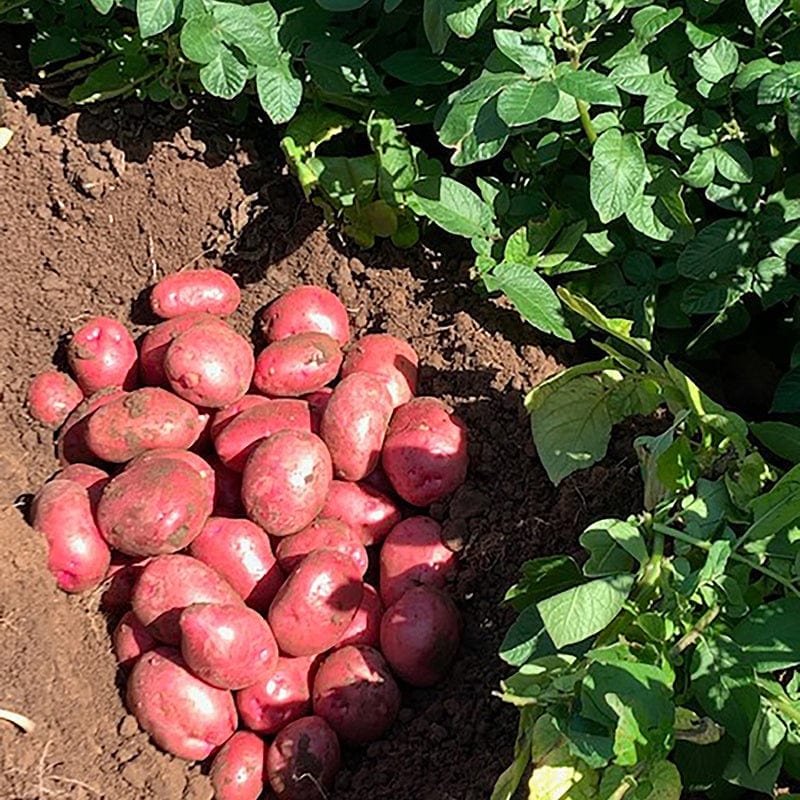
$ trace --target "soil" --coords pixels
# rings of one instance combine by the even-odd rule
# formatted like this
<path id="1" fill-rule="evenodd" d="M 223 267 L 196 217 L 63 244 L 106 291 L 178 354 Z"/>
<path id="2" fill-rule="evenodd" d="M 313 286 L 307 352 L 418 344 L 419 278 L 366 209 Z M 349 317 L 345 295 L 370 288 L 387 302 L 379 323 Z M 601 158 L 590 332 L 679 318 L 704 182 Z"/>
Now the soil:
<path id="1" fill-rule="evenodd" d="M 444 684 L 429 690 L 405 690 L 401 717 L 382 741 L 348 753 L 330 800 L 484 800 L 512 753 L 517 713 L 492 696 L 506 670 L 495 654 L 511 616 L 500 600 L 526 558 L 574 549 L 578 533 L 592 519 L 629 513 L 640 506 L 638 471 L 628 436 L 616 437 L 609 457 L 600 465 L 553 488 L 536 458 L 522 404 L 524 391 L 574 358 L 574 352 L 522 325 L 512 311 L 475 295 L 465 261 L 446 241 L 401 254 L 386 246 L 360 253 L 327 228 L 284 169 L 277 144 L 268 130 L 252 128 L 248 137 L 220 122 L 224 113 L 197 109 L 181 114 L 132 102 L 67 115 L 49 106 L 22 82 L 10 81 L 2 123 L 15 133 L 0 159 L 0 268 L 5 288 L 0 295 L 0 677 L 0 707 L 24 713 L 37 724 L 27 735 L 0 721 L 0 798 L 7 800 L 113 800 L 210 800 L 212 793 L 203 765 L 189 765 L 157 751 L 125 710 L 108 635 L 109 621 L 98 610 L 98 593 L 72 597 L 57 591 L 45 566 L 45 547 L 25 522 L 27 499 L 56 468 L 52 432 L 33 422 L 24 409 L 26 387 L 33 375 L 52 364 L 62 366 L 64 338 L 90 315 L 105 314 L 126 322 L 138 334 L 151 322 L 143 299 L 154 278 L 181 269 L 213 265 L 230 271 L 244 288 L 242 307 L 231 321 L 242 333 L 253 334 L 254 313 L 283 290 L 303 282 L 329 286 L 346 302 L 357 332 L 385 331 L 408 339 L 422 357 L 421 390 L 450 402 L 469 425 L 471 466 L 466 486 L 431 512 L 443 521 L 450 541 L 462 547 L 462 568 L 453 589 L 465 621 L 463 644 L 452 674 Z"/>

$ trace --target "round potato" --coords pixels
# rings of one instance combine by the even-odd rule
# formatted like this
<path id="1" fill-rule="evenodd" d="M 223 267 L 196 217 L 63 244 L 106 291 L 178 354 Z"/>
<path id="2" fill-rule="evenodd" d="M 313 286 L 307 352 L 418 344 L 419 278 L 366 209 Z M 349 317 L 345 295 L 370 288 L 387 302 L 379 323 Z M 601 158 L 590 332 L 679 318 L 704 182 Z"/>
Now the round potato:
<path id="1" fill-rule="evenodd" d="M 239 305 L 241 298 L 240 289 L 229 274 L 215 269 L 202 269 L 175 273 L 167 276 L 158 282 L 151 290 L 150 303 L 152 311 L 161 318 L 169 319 L 192 313 L 202 312 L 214 315 L 225 316 L 232 314 Z"/>
<path id="2" fill-rule="evenodd" d="M 253 381 L 258 391 L 273 397 L 298 397 L 321 389 L 337 377 L 343 356 L 337 340 L 326 334 L 310 332 L 294 335 L 269 344 L 257 357 Z"/>
<path id="3" fill-rule="evenodd" d="M 210 434 L 213 441 L 237 415 L 258 405 L 262 405 L 272 401 L 262 395 L 251 394 L 247 394 L 235 402 L 215 411 L 210 426 Z"/>
<path id="4" fill-rule="evenodd" d="M 137 465 L 153 462 L 160 459 L 169 458 L 180 461 L 195 470 L 202 479 L 205 485 L 207 498 L 206 517 L 212 513 L 216 490 L 216 480 L 214 471 L 209 463 L 199 455 L 189 450 L 174 448 L 163 448 L 161 449 L 149 450 L 139 455 L 126 466 L 126 470 L 133 468 Z"/>
<path id="5" fill-rule="evenodd" d="M 388 334 L 369 334 L 356 341 L 347 352 L 342 368 L 342 378 L 357 372 L 365 372 L 376 375 L 383 379 L 392 399 L 393 406 L 397 407 L 409 401 L 416 394 L 418 378 L 418 356 L 409 343 Z"/>
<path id="6" fill-rule="evenodd" d="M 214 758 L 210 770 L 209 775 L 215 794 L 215 800 L 258 800 L 267 782 L 264 770 L 266 759 L 267 745 L 261 737 L 246 731 L 238 731 L 226 742 Z"/>
<path id="7" fill-rule="evenodd" d="M 316 520 L 308 527 L 296 534 L 281 539 L 276 547 L 275 554 L 283 571 L 290 574 L 309 553 L 317 550 L 328 549 L 336 550 L 349 556 L 353 561 L 356 576 L 362 579 L 368 567 L 368 554 L 355 533 L 344 523 L 338 520 L 321 517 Z"/>
<path id="8" fill-rule="evenodd" d="M 298 334 L 308 332 L 321 332 L 333 337 L 342 346 L 349 342 L 350 334 L 347 310 L 338 298 L 331 292 L 318 286 L 298 286 L 286 292 L 274 301 L 263 311 L 261 319 L 262 329 L 267 341 L 274 342 Z"/>
<path id="9" fill-rule="evenodd" d="M 320 513 L 322 517 L 337 519 L 343 522 L 357 534 L 363 545 L 368 546 L 379 543 L 402 518 L 401 513 L 397 505 L 391 498 L 363 482 L 355 483 L 333 479 L 324 505 Z"/>
<path id="10" fill-rule="evenodd" d="M 154 386 L 168 388 L 169 385 L 164 367 L 164 362 L 167 351 L 173 340 L 179 335 L 198 322 L 206 322 L 216 318 L 208 314 L 200 313 L 192 313 L 169 319 L 157 325 L 148 331 L 142 339 L 139 348 L 139 368 L 141 383 L 146 386 Z"/>
<path id="11" fill-rule="evenodd" d="M 132 668 L 137 659 L 144 653 L 155 649 L 158 645 L 157 641 L 142 624 L 132 611 L 127 611 L 119 621 L 112 635 L 112 641 L 114 650 L 119 666 L 126 671 Z"/>
<path id="12" fill-rule="evenodd" d="M 91 463 L 99 460 L 89 448 L 86 442 L 88 423 L 91 417 L 98 409 L 120 397 L 127 395 L 122 389 L 111 388 L 101 390 L 85 400 L 68 417 L 59 433 L 57 441 L 57 452 L 59 463 L 63 465 L 74 463 Z"/>
<path id="13" fill-rule="evenodd" d="M 138 356 L 135 344 L 129 332 L 121 323 L 106 317 L 95 317 L 86 322 L 72 337 L 67 347 L 67 359 L 71 370 L 82 390 L 87 396 L 102 389 L 110 387 L 120 387 L 126 390 L 135 389 L 137 378 L 137 360 Z"/>
<path id="14" fill-rule="evenodd" d="M 380 640 L 380 628 L 383 611 L 383 606 L 377 590 L 373 586 L 364 583 L 361 602 L 352 621 L 341 638 L 337 643 L 337 647 L 342 647 L 346 645 L 364 645 L 378 648 Z"/>
<path id="15" fill-rule="evenodd" d="M 68 375 L 52 370 L 38 374 L 32 381 L 27 392 L 27 404 L 31 416 L 38 421 L 50 427 L 58 428 L 84 399 L 83 391 Z"/>

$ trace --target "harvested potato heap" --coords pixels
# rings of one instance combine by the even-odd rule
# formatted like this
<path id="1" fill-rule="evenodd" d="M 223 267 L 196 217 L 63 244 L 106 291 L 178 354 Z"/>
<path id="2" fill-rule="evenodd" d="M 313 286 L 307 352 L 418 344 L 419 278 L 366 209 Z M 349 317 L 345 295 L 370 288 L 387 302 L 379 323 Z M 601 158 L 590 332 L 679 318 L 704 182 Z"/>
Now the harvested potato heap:
<path id="1" fill-rule="evenodd" d="M 67 355 L 73 377 L 53 371 L 36 376 L 29 390 L 29 408 L 36 419 L 60 429 L 56 447 L 64 468 L 37 493 L 32 510 L 33 524 L 49 543 L 48 567 L 63 590 L 76 593 L 102 586 L 104 608 L 123 614 L 113 634 L 114 650 L 127 676 L 127 704 L 158 747 L 190 761 L 212 758 L 211 775 L 218 800 L 256 800 L 267 785 L 284 800 L 318 799 L 337 773 L 341 741 L 358 746 L 381 737 L 396 718 L 402 698 L 395 677 L 412 686 L 431 686 L 446 676 L 458 648 L 461 625 L 456 607 L 444 590 L 457 558 L 442 542 L 440 526 L 423 509 L 456 489 L 466 477 L 467 447 L 465 427 L 439 399 L 416 396 L 418 357 L 409 344 L 389 335 L 371 333 L 351 343 L 347 310 L 330 291 L 309 285 L 291 289 L 266 308 L 260 318 L 267 346 L 255 357 L 250 343 L 221 318 L 238 308 L 240 290 L 226 273 L 205 270 L 168 276 L 152 289 L 151 309 L 165 320 L 146 333 L 137 348 L 127 329 L 102 316 L 88 321 L 71 339 Z M 364 581 L 368 571 L 378 588 Z"/>

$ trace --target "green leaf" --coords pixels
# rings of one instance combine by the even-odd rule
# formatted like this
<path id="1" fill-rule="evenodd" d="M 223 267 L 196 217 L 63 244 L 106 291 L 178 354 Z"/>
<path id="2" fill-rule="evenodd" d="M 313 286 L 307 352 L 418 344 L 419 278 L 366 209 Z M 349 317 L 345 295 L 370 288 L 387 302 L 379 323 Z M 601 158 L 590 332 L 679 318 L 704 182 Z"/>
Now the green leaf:
<path id="1" fill-rule="evenodd" d="M 82 104 L 120 96 L 131 92 L 143 76 L 147 76 L 150 66 L 148 60 L 138 52 L 128 56 L 123 56 L 104 62 L 90 72 L 85 81 L 74 87 L 71 91 L 68 98 L 69 102 L 75 104 Z"/>
<path id="2" fill-rule="evenodd" d="M 463 68 L 440 57 L 434 56 L 422 49 L 397 51 L 381 63 L 384 70 L 390 75 L 408 84 L 417 86 L 438 85 L 449 83 L 463 73 Z"/>
<path id="3" fill-rule="evenodd" d="M 317 3 L 324 9 L 335 12 L 343 12 L 356 10 L 366 5 L 369 0 L 317 0 Z"/>
<path id="4" fill-rule="evenodd" d="M 786 373 L 781 379 L 775 391 L 771 408 L 772 413 L 796 413 L 800 408 L 800 368 L 795 367 Z"/>
<path id="5" fill-rule="evenodd" d="M 248 75 L 248 69 L 231 51 L 223 47 L 214 59 L 200 68 L 199 75 L 201 82 L 206 90 L 212 95 L 226 99 L 231 99 L 241 93 L 244 88 Z"/>
<path id="6" fill-rule="evenodd" d="M 728 141 L 712 148 L 717 169 L 722 176 L 733 182 L 747 183 L 753 179 L 753 164 L 749 155 L 743 146 L 735 142 Z"/>
<path id="7" fill-rule="evenodd" d="M 800 61 L 795 61 L 783 65 L 764 76 L 758 87 L 758 103 L 762 105 L 780 103 L 800 92 Z"/>
<path id="8" fill-rule="evenodd" d="M 774 796 L 775 785 L 779 775 L 783 758 L 781 753 L 775 754 L 769 762 L 755 774 L 750 770 L 747 761 L 747 751 L 743 748 L 736 748 L 723 771 L 723 779 L 736 786 L 752 790 L 766 796 Z"/>
<path id="9" fill-rule="evenodd" d="M 756 607 L 732 632 L 731 636 L 741 647 L 744 663 L 750 664 L 757 671 L 763 673 L 792 668 L 800 664 L 800 626 L 798 622 L 800 611 L 800 597 L 785 597 Z"/>
<path id="10" fill-rule="evenodd" d="M 500 647 L 499 656 L 504 662 L 514 666 L 521 666 L 534 656 L 540 643 L 543 639 L 549 641 L 549 637 L 537 607 L 532 605 L 523 610 L 507 632 Z"/>
<path id="11" fill-rule="evenodd" d="M 636 38 L 644 43 L 652 41 L 660 33 L 682 16 L 683 11 L 680 7 L 668 10 L 658 5 L 652 5 L 641 9 L 634 14 L 631 21 Z"/>
<path id="12" fill-rule="evenodd" d="M 747 9 L 757 26 L 761 27 L 766 20 L 776 11 L 782 6 L 782 0 L 745 0 Z"/>
<path id="13" fill-rule="evenodd" d="M 466 39 L 474 36 L 483 21 L 486 17 L 493 0 L 449 0 L 445 19 L 448 26 L 458 37 Z"/>
<path id="14" fill-rule="evenodd" d="M 364 57 L 348 44 L 330 39 L 313 41 L 305 52 L 305 65 L 313 81 L 324 91 L 339 96 L 362 95 L 381 95 L 386 93 L 380 78 L 374 69 Z"/>
<path id="15" fill-rule="evenodd" d="M 567 94 L 591 104 L 597 104 L 615 106 L 621 106 L 621 101 L 616 86 L 611 79 L 597 72 L 582 70 L 567 69 L 562 72 L 557 79 L 558 88 Z"/>
<path id="16" fill-rule="evenodd" d="M 250 64 L 272 66 L 278 60 L 280 49 L 277 38 L 277 14 L 268 1 L 246 6 L 228 2 L 217 1 L 213 4 L 212 11 L 222 38 L 228 45 L 238 48 Z"/>
<path id="17" fill-rule="evenodd" d="M 180 36 L 180 43 L 183 53 L 189 60 L 201 64 L 207 64 L 219 56 L 223 46 L 214 17 L 209 12 L 200 16 L 196 16 L 189 19 L 184 23 Z"/>
<path id="18" fill-rule="evenodd" d="M 661 87 L 665 86 L 663 72 L 653 74 L 650 70 L 649 60 L 647 55 L 635 55 L 621 61 L 612 70 L 609 77 L 618 88 L 630 94 L 639 95 L 649 95 Z"/>
<path id="19" fill-rule="evenodd" d="M 424 180 L 416 185 L 412 196 L 408 201 L 410 207 L 418 213 L 428 218 L 444 230 L 450 233 L 470 238 L 483 236 L 491 231 L 492 221 L 492 213 L 490 209 L 476 193 L 463 184 L 449 177 Z"/>
<path id="20" fill-rule="evenodd" d="M 288 122 L 293 117 L 299 106 L 302 98 L 302 82 L 294 74 L 291 67 L 291 57 L 287 54 L 283 54 L 272 66 L 259 66 L 256 73 L 256 86 L 260 104 L 275 125 Z"/>
<path id="21" fill-rule="evenodd" d="M 800 427 L 782 422 L 769 421 L 758 423 L 750 423 L 750 430 L 760 443 L 780 457 L 794 464 L 800 464 Z"/>
<path id="22" fill-rule="evenodd" d="M 749 509 L 753 514 L 754 521 L 742 536 L 743 540 L 765 539 L 773 536 L 800 516 L 800 466 L 796 466 L 783 475 L 771 489 L 753 499 L 749 505 Z"/>
<path id="23" fill-rule="evenodd" d="M 694 280 L 712 280 L 718 276 L 737 271 L 744 265 L 749 246 L 750 225 L 743 220 L 735 219 L 723 219 L 712 223 L 704 228 L 693 240 L 688 243 L 679 256 L 677 262 L 678 273 Z"/>
<path id="24" fill-rule="evenodd" d="M 320 185 L 328 194 L 345 206 L 368 202 L 373 197 L 377 180 L 377 158 L 373 155 L 357 157 L 341 157 L 327 156 L 323 158 L 314 157 L 307 160 L 308 167 L 314 172 Z"/>
<path id="25" fill-rule="evenodd" d="M 748 767 L 752 773 L 757 773 L 773 759 L 778 748 L 785 738 L 787 730 L 785 725 L 775 711 L 762 700 L 759 712 L 750 734 L 748 746 Z"/>
<path id="26" fill-rule="evenodd" d="M 446 22 L 446 14 L 448 3 L 444 0 L 423 0 L 423 26 L 427 39 L 434 54 L 442 54 L 452 33 Z"/>
<path id="27" fill-rule="evenodd" d="M 99 14 L 105 15 L 109 13 L 114 6 L 115 0 L 90 0 L 92 5 Z"/>
<path id="28" fill-rule="evenodd" d="M 641 198 L 646 181 L 646 168 L 644 152 L 638 139 L 635 134 L 622 134 L 618 129 L 610 129 L 601 135 L 594 144 L 592 161 L 590 168 L 590 194 L 592 203 L 602 222 L 607 223 L 621 216 L 636 202 Z"/>
<path id="29" fill-rule="evenodd" d="M 578 540 L 591 556 L 584 566 L 584 574 L 590 577 L 600 577 L 630 571 L 636 561 L 643 563 L 648 557 L 647 549 L 639 529 L 630 523 L 608 518 L 592 524 L 584 532 Z"/>
<path id="30" fill-rule="evenodd" d="M 521 565 L 522 578 L 507 591 L 503 599 L 519 611 L 543 598 L 572 587 L 583 582 L 581 571 L 573 558 L 568 556 L 549 556 L 530 560 Z"/>
<path id="31" fill-rule="evenodd" d="M 140 34 L 144 39 L 162 32 L 168 28 L 175 22 L 177 14 L 177 0 L 136 0 L 136 11 Z"/>
<path id="32" fill-rule="evenodd" d="M 647 95 L 644 106 L 644 115 L 643 120 L 646 125 L 665 123 L 688 116 L 693 110 L 692 106 L 677 98 L 677 90 L 671 86 L 665 85 L 656 88 L 653 92 Z"/>
<path id="33" fill-rule="evenodd" d="M 708 48 L 700 53 L 696 52 L 691 55 L 694 66 L 699 75 L 713 85 L 736 72 L 739 62 L 739 55 L 735 45 L 728 39 L 723 37 L 718 39 Z"/>
<path id="34" fill-rule="evenodd" d="M 495 29 L 493 33 L 495 43 L 500 52 L 525 71 L 526 74 L 535 79 L 539 79 L 550 76 L 555 66 L 555 58 L 551 49 L 545 45 L 538 42 L 529 40 L 526 36 L 527 31 L 520 31 L 508 29 Z"/>
<path id="35" fill-rule="evenodd" d="M 502 89 L 498 97 L 497 111 L 501 119 L 511 127 L 531 124 L 547 116 L 557 106 L 559 99 L 559 92 L 555 84 L 550 81 L 542 81 L 535 83 L 527 81 L 518 81 Z"/>

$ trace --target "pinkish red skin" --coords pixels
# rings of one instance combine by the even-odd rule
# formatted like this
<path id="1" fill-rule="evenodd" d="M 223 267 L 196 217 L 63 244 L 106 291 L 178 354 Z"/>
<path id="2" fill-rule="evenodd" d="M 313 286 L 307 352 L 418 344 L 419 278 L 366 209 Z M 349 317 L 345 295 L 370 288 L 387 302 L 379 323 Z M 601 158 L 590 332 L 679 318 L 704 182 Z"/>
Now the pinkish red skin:
<path id="1" fill-rule="evenodd" d="M 176 337 L 197 323 L 217 319 L 211 315 L 203 313 L 190 313 L 167 320 L 157 325 L 148 331 L 142 339 L 139 348 L 139 368 L 141 383 L 147 386 L 156 386 L 165 388 L 169 386 L 164 366 L 164 360 L 169 346 Z"/>
<path id="2" fill-rule="evenodd" d="M 355 616 L 341 638 L 337 643 L 337 647 L 342 647 L 348 645 L 364 645 L 378 648 L 380 639 L 380 627 L 383 609 L 380 597 L 376 589 L 370 585 L 365 583 L 363 587 L 362 599 Z"/>
<path id="3" fill-rule="evenodd" d="M 213 441 L 237 415 L 256 406 L 270 403 L 270 399 L 261 395 L 247 394 L 235 402 L 215 411 L 210 428 L 211 437 Z"/>
<path id="4" fill-rule="evenodd" d="M 326 334 L 310 332 L 291 336 L 269 344 L 257 357 L 253 381 L 257 390 L 271 397 L 298 397 L 319 390 L 335 379 L 342 363 L 343 355 L 337 341 Z"/>
<path id="5" fill-rule="evenodd" d="M 297 399 L 269 399 L 264 403 L 248 409 L 233 417 L 217 435 L 214 442 L 218 456 L 226 466 L 238 472 L 243 472 L 247 460 L 258 443 L 281 430 L 291 429 L 311 432 L 311 420 L 309 406 L 305 401 Z"/>
<path id="6" fill-rule="evenodd" d="M 363 482 L 355 483 L 337 480 L 332 480 L 327 498 L 319 515 L 340 520 L 357 533 L 363 545 L 368 546 L 381 542 L 392 528 L 401 521 L 402 516 L 399 508 L 391 498 Z"/>
<path id="7" fill-rule="evenodd" d="M 100 601 L 101 608 L 108 611 L 118 611 L 130 606 L 134 587 L 149 558 L 135 560 L 114 551 L 111 557 L 111 563 L 104 579 L 104 587 Z"/>
<path id="8" fill-rule="evenodd" d="M 243 473 L 242 498 L 248 516 L 271 535 L 284 536 L 296 533 L 308 526 L 316 517 L 324 504 L 332 478 L 332 468 L 330 454 L 320 438 L 308 432 L 293 430 L 284 430 L 273 435 L 258 445 L 249 457 Z"/>
<path id="9" fill-rule="evenodd" d="M 210 433 L 211 423 L 214 412 L 214 409 L 205 409 L 199 406 L 198 411 L 198 418 L 201 431 L 197 439 L 191 447 L 192 452 L 194 452 L 205 457 L 210 451 L 213 451 L 213 444 Z"/>
<path id="10" fill-rule="evenodd" d="M 393 497 L 394 491 L 391 483 L 382 468 L 379 464 L 374 470 L 359 483 L 376 490 L 386 496 Z"/>
<path id="11" fill-rule="evenodd" d="M 110 388 L 97 392 L 80 404 L 67 419 L 59 434 L 57 441 L 57 452 L 59 463 L 65 465 L 72 463 L 89 463 L 99 461 L 86 444 L 86 437 L 89 419 L 96 410 L 126 394 L 122 389 Z"/>
<path id="12" fill-rule="evenodd" d="M 412 505 L 423 507 L 442 499 L 457 489 L 465 480 L 468 466 L 467 431 L 463 422 L 438 399 L 424 397 L 414 399 L 396 410 L 386 435 L 382 455 L 382 466 L 398 495 Z"/>
<path id="13" fill-rule="evenodd" d="M 287 574 L 293 571 L 305 557 L 314 551 L 326 549 L 338 551 L 352 558 L 355 578 L 362 579 L 368 567 L 368 554 L 355 533 L 344 523 L 339 520 L 320 517 L 302 531 L 282 539 L 278 542 L 275 553 L 282 570 Z"/>
<path id="14" fill-rule="evenodd" d="M 268 749 L 267 758 L 267 772 L 270 785 L 279 800 L 317 800 L 321 797 L 320 788 L 330 790 L 340 765 L 340 748 L 336 735 L 330 726 L 321 717 L 309 716 L 292 722 L 279 733 Z"/>
<path id="15" fill-rule="evenodd" d="M 333 387 L 323 387 L 323 388 L 308 394 L 302 398 L 309 404 L 311 419 L 311 431 L 319 436 L 321 425 L 321 420 L 333 391 Z"/>
<path id="16" fill-rule="evenodd" d="M 181 638 L 179 619 L 184 609 L 195 603 L 215 603 L 231 605 L 241 602 L 241 598 L 221 576 L 205 564 L 190 556 L 176 554 L 160 556 L 151 560 L 144 568 L 134 588 L 132 596 L 132 608 L 137 617 L 157 639 L 171 645 L 178 645 Z"/>
<path id="17" fill-rule="evenodd" d="M 196 324 L 177 336 L 169 346 L 164 361 L 164 368 L 171 389 L 181 397 L 197 406 L 218 409 L 240 400 L 247 392 L 251 384 L 255 363 L 253 351 L 249 342 L 220 319 Z"/>
<path id="18" fill-rule="evenodd" d="M 352 481 L 357 481 L 367 476 L 377 466 L 393 407 L 391 398 L 381 378 L 365 373 L 354 373 L 340 382 L 336 387 L 326 407 L 321 423 L 320 434 L 330 451 L 336 477 Z"/>
<path id="19" fill-rule="evenodd" d="M 298 286 L 288 291 L 275 300 L 262 312 L 261 321 L 263 333 L 268 342 L 275 342 L 300 333 L 309 332 L 321 332 L 333 337 L 343 346 L 350 340 L 350 332 L 347 310 L 338 298 L 331 292 L 321 287 L 313 286 Z"/>
<path id="20" fill-rule="evenodd" d="M 214 758 L 209 774 L 214 793 L 215 800 L 259 800 L 266 783 L 265 768 L 267 745 L 263 739 L 255 734 L 245 731 L 238 731 L 226 742 Z"/>
<path id="21" fill-rule="evenodd" d="M 458 651 L 461 631 L 460 615 L 453 601 L 441 591 L 428 586 L 419 586 L 406 591 L 397 602 L 387 609 L 382 618 L 380 639 L 381 651 L 396 675 L 412 686 L 421 687 L 433 686 L 446 676 Z"/>
<path id="22" fill-rule="evenodd" d="M 30 383 L 27 396 L 27 402 L 30 414 L 37 421 L 54 428 L 59 427 L 84 399 L 83 391 L 71 377 L 63 373 L 55 371 L 48 371 L 39 374 Z"/>
<path id="23" fill-rule="evenodd" d="M 83 486 L 70 480 L 56 479 L 45 484 L 34 499 L 32 510 L 32 526 L 44 536 L 48 546 L 47 569 L 55 576 L 58 587 L 67 592 L 80 592 L 97 587 L 104 579 L 110 563 L 110 550 L 100 533 L 94 519 L 88 492 Z"/>
<path id="24" fill-rule="evenodd" d="M 134 464 L 112 479 L 104 491 L 97 510 L 97 521 L 101 534 L 111 546 L 128 556 L 150 556 L 176 552 L 188 546 L 200 532 L 208 517 L 210 508 L 207 483 L 194 467 L 174 458 L 152 459 Z"/>
<path id="25" fill-rule="evenodd" d="M 126 671 L 130 670 L 141 655 L 158 647 L 158 642 L 141 623 L 132 611 L 127 611 L 119 621 L 112 635 L 113 648 L 120 667 Z"/>
<path id="26" fill-rule="evenodd" d="M 237 724 L 235 704 L 229 691 L 213 687 L 191 674 L 177 651 L 171 648 L 160 647 L 142 655 L 135 663 L 127 683 L 127 705 L 142 727 L 151 737 L 157 746 L 177 757 L 188 760 L 203 760 L 210 756 L 233 735 Z"/>
<path id="27" fill-rule="evenodd" d="M 205 269 L 176 273 L 166 276 L 151 289 L 150 302 L 151 308 L 156 315 L 165 319 L 170 319 L 191 313 L 205 313 L 220 316 L 227 316 L 233 313 L 239 305 L 241 298 L 240 289 L 229 274 L 215 269 Z"/>
<path id="28" fill-rule="evenodd" d="M 291 722 L 308 714 L 311 709 L 311 688 L 317 662 L 316 657 L 304 657 L 294 658 L 279 656 L 276 667 L 269 676 L 237 692 L 235 698 L 238 711 L 243 724 L 251 730 L 263 734 L 275 734 Z"/>
<path id="29" fill-rule="evenodd" d="M 209 462 L 213 468 L 215 476 L 214 515 L 228 517 L 244 517 L 245 513 L 241 498 L 241 491 L 242 475 L 228 468 L 214 455 L 209 457 Z"/>
<path id="30" fill-rule="evenodd" d="M 401 705 L 400 690 L 381 654 L 372 647 L 348 645 L 337 649 L 323 660 L 315 677 L 312 696 L 314 713 L 326 720 L 342 740 L 355 744 L 365 744 L 380 738 L 395 721 Z"/>
<path id="31" fill-rule="evenodd" d="M 403 520 L 390 531 L 383 543 L 380 554 L 380 592 L 382 600 L 387 607 L 395 603 L 407 590 L 416 586 L 425 585 L 440 589 L 444 588 L 449 577 L 455 574 L 458 563 L 457 555 L 443 544 L 441 526 L 431 518 L 423 516 L 415 516 Z"/>
<path id="32" fill-rule="evenodd" d="M 120 387 L 126 390 L 134 389 L 137 383 L 138 369 L 137 360 L 138 356 L 135 344 L 129 332 L 121 323 L 106 317 L 95 317 L 87 322 L 74 334 L 67 347 L 67 358 L 69 366 L 78 384 L 87 396 L 102 389 L 110 387 Z"/>
<path id="33" fill-rule="evenodd" d="M 100 499 L 104 490 L 110 479 L 108 473 L 98 467 L 88 464 L 76 463 L 67 466 L 58 472 L 55 477 L 57 479 L 70 480 L 77 483 L 87 490 L 92 510 L 95 514 Z"/>
<path id="34" fill-rule="evenodd" d="M 357 372 L 365 372 L 378 376 L 384 380 L 387 389 L 392 398 L 393 406 L 397 407 L 409 401 L 417 392 L 419 357 L 409 343 L 388 334 L 369 334 L 356 341 L 349 349 L 342 365 L 342 378 Z"/>

